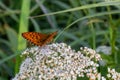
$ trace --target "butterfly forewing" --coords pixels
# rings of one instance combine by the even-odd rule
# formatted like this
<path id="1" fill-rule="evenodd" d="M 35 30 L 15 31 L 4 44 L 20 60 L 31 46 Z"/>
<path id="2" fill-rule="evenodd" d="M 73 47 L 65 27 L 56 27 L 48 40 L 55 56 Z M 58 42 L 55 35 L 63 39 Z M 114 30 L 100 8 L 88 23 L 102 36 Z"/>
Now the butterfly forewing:
<path id="1" fill-rule="evenodd" d="M 29 41 L 34 44 L 38 46 L 42 46 L 50 42 L 57 33 L 58 32 L 54 32 L 50 34 L 44 34 L 36 32 L 24 32 L 26 33 L 22 33 L 22 36 Z"/>

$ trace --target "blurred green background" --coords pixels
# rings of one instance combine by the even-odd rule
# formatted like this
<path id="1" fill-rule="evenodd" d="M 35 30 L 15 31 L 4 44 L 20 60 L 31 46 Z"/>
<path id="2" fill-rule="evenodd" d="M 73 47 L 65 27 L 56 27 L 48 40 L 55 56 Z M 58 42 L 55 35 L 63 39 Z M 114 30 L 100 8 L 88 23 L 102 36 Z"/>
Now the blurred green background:
<path id="1" fill-rule="evenodd" d="M 100 46 L 108 46 L 111 48 L 110 55 L 108 55 L 101 53 L 102 58 L 106 61 L 106 64 L 100 68 L 100 72 L 104 75 L 106 72 L 106 67 L 110 67 L 115 68 L 119 73 L 120 69 L 120 0 L 0 0 L 0 80 L 8 80 L 14 77 L 16 72 L 18 72 L 21 59 L 19 56 L 21 52 L 25 49 L 26 49 L 26 40 L 23 39 L 21 35 L 22 32 L 32 31 L 44 33 L 50 33 L 56 31 L 58 31 L 58 35 L 56 36 L 55 41 L 59 43 L 62 42 L 66 43 L 72 47 L 73 49 L 78 50 L 82 46 L 91 47 L 89 48 L 95 49 Z"/>

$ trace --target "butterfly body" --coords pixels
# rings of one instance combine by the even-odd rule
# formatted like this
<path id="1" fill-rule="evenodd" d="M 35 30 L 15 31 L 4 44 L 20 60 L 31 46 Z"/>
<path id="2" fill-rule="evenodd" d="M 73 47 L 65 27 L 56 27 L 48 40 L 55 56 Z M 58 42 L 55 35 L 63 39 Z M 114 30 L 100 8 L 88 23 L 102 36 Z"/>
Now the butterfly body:
<path id="1" fill-rule="evenodd" d="M 54 32 L 50 34 L 44 34 L 36 32 L 26 32 L 22 33 L 22 36 L 30 42 L 34 44 L 35 45 L 39 46 L 43 46 L 52 41 L 53 37 L 57 34 L 57 30 L 56 32 Z"/>

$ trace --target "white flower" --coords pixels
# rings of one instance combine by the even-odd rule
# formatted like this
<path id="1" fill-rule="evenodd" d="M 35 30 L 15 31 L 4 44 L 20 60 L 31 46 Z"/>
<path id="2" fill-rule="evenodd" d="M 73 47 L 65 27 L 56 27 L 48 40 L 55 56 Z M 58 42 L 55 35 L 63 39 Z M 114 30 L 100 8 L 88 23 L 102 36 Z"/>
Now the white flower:
<path id="1" fill-rule="evenodd" d="M 81 48 L 79 52 L 78 50 L 77 52 L 74 50 L 69 46 L 64 43 L 52 43 L 54 44 L 44 46 L 42 47 L 35 47 L 28 49 L 25 50 L 22 54 L 22 56 L 27 55 L 27 57 L 23 62 L 20 67 L 20 70 L 18 74 L 16 74 L 15 78 L 12 79 L 15 80 L 43 80 L 48 80 L 53 79 L 62 80 L 66 79 L 67 80 L 76 80 L 77 78 L 77 76 L 82 77 L 86 76 L 91 79 L 95 79 L 97 78 L 96 74 L 98 74 L 97 69 L 98 66 L 99 68 L 99 64 L 96 62 L 102 59 L 101 58 L 100 55 L 95 52 L 96 51 L 86 47 L 85 48 Z"/>
<path id="2" fill-rule="evenodd" d="M 110 55 L 111 53 L 111 47 L 107 46 L 100 46 L 95 50 L 98 52 L 102 52 L 103 54 Z"/>
<path id="3" fill-rule="evenodd" d="M 102 77 L 101 80 L 106 80 L 106 78 L 104 77 Z"/>
<path id="4" fill-rule="evenodd" d="M 108 72 L 107 77 L 110 79 L 116 80 L 120 80 L 120 73 L 116 72 L 115 69 L 112 69 L 108 68 Z"/>

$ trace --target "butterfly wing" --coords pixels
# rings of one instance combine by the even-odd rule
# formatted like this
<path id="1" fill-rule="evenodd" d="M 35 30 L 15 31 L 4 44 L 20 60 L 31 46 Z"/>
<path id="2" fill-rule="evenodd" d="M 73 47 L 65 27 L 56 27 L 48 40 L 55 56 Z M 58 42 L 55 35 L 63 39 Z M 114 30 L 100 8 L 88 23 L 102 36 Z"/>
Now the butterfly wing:
<path id="1" fill-rule="evenodd" d="M 43 42 L 47 39 L 49 35 L 36 32 L 25 32 L 21 34 L 23 35 L 22 36 L 29 41 L 34 44 L 38 46 L 42 46 Z"/>
<path id="2" fill-rule="evenodd" d="M 44 41 L 42 45 L 44 45 L 52 41 L 54 36 L 58 33 L 56 32 L 58 31 L 54 32 L 48 35 L 48 38 Z"/>

